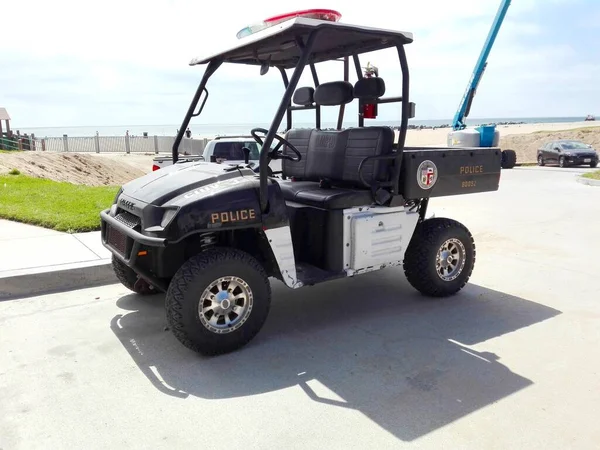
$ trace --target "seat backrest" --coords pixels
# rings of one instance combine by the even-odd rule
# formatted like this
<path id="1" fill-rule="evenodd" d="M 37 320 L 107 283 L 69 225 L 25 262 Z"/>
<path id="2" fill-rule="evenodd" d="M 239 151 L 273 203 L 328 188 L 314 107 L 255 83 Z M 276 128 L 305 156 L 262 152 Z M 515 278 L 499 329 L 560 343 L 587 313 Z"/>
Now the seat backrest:
<path id="1" fill-rule="evenodd" d="M 333 185 L 353 187 L 365 187 L 360 181 L 358 169 L 362 161 L 367 157 L 392 153 L 394 133 L 390 127 L 377 126 L 371 127 L 352 128 L 339 131 L 308 129 L 292 129 L 287 132 L 285 137 L 302 155 L 301 161 L 295 162 L 283 159 L 282 164 L 282 172 L 285 177 L 293 177 L 298 180 L 315 181 L 326 179 Z M 332 82 L 319 85 L 314 93 L 314 102 L 320 105 L 334 106 L 349 103 L 354 99 L 354 88 L 349 82 Z M 364 166 L 362 173 L 366 182 L 385 181 L 389 177 L 388 169 L 391 161 L 368 161 Z M 292 151 L 284 147 L 284 153 L 293 155 Z"/>
<path id="2" fill-rule="evenodd" d="M 302 87 L 296 89 L 293 96 L 293 103 L 303 106 L 311 106 L 314 102 L 314 95 L 315 89 L 311 87 Z"/>

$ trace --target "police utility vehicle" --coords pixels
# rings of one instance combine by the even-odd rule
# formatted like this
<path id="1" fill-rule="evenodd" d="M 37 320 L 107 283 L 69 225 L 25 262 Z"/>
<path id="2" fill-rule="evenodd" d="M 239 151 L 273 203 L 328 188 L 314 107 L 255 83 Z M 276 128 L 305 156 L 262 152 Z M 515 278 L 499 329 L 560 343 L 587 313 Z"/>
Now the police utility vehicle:
<path id="1" fill-rule="evenodd" d="M 270 276 L 294 289 L 401 265 L 410 284 L 425 296 L 444 297 L 458 293 L 468 281 L 475 263 L 475 244 L 467 227 L 450 218 L 426 218 L 429 198 L 498 190 L 502 160 L 500 148 L 414 148 L 405 146 L 408 121 L 414 115 L 415 105 L 409 101 L 409 68 L 404 48 L 414 40 L 411 33 L 342 23 L 338 12 L 320 9 L 296 12 L 274 17 L 239 31 L 237 45 L 211 56 L 192 60 L 191 65 L 206 65 L 205 72 L 182 123 L 172 151 L 174 164 L 124 184 L 111 208 L 101 212 L 103 244 L 112 252 L 115 271 L 123 284 L 139 294 L 166 291 L 165 309 L 171 331 L 183 345 L 201 354 L 214 355 L 240 349 L 256 336 L 268 316 L 271 299 Z M 207 83 L 223 64 L 254 65 L 263 76 L 271 68 L 280 73 L 285 90 L 268 129 L 255 128 L 249 131 L 261 149 L 258 174 L 245 164 L 229 165 L 206 161 L 178 162 L 178 147 L 192 117 L 199 115 L 208 94 Z M 362 70 L 361 54 L 391 48 L 398 57 L 401 76 L 386 83 L 399 83 L 401 96 L 386 96 L 386 84 L 378 72 Z M 397 104 L 400 116 L 398 137 L 390 126 L 366 126 L 381 104 Z M 338 61 L 345 68 L 339 81 L 320 83 L 317 68 L 325 61 Z M 338 108 L 340 119 L 336 130 L 321 129 L 321 109 Z M 315 128 L 293 128 L 294 111 L 314 110 Z M 359 109 L 355 127 L 342 129 L 344 107 L 354 101 Z M 302 74 L 308 68 L 312 86 L 298 86 Z M 270 161 L 281 162 L 281 173 L 269 174 Z M 284 119 L 286 133 L 276 133 Z M 352 66 L 355 80 L 349 81 Z"/>

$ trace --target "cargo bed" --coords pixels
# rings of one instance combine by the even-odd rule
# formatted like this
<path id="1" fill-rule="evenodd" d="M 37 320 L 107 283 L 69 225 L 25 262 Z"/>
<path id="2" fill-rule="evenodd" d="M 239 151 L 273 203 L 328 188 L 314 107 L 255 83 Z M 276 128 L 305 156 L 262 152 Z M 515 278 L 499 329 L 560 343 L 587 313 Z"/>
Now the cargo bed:
<path id="1" fill-rule="evenodd" d="M 492 147 L 486 148 L 424 147 L 405 147 L 403 151 L 400 180 L 400 193 L 407 200 L 475 193 L 497 191 L 499 187 L 502 157 L 500 148 Z"/>

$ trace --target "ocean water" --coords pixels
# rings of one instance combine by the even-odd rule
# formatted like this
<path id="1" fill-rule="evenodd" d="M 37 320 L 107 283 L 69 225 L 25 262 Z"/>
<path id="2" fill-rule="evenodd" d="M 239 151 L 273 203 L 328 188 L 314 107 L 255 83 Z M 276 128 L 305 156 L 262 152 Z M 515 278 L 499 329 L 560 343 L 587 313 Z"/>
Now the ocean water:
<path id="1" fill-rule="evenodd" d="M 181 124 L 166 124 L 164 125 L 128 125 L 106 126 L 77 126 L 45 127 L 15 127 L 13 131 L 19 130 L 21 134 L 34 134 L 36 138 L 53 137 L 60 137 L 66 134 L 70 137 L 94 136 L 97 132 L 100 136 L 124 136 L 128 131 L 131 136 L 141 136 L 145 131 L 150 136 L 175 136 Z M 194 124 L 190 125 L 193 137 L 197 138 L 224 135 L 247 135 L 253 127 L 270 128 L 268 123 L 262 124 Z M 530 117 L 528 118 L 487 118 L 467 119 L 467 126 L 475 126 L 492 123 L 556 123 L 584 121 L 584 117 Z M 438 127 L 451 124 L 451 119 L 445 120 L 409 120 L 409 125 L 415 126 Z M 399 121 L 391 121 L 375 120 L 368 124 L 399 127 Z M 315 126 L 311 123 L 294 123 L 294 127 L 302 128 Z M 321 128 L 335 128 L 336 124 L 324 122 Z M 356 126 L 356 121 L 350 121 L 344 123 L 344 127 Z M 285 125 L 285 118 L 281 128 L 282 131 Z"/>

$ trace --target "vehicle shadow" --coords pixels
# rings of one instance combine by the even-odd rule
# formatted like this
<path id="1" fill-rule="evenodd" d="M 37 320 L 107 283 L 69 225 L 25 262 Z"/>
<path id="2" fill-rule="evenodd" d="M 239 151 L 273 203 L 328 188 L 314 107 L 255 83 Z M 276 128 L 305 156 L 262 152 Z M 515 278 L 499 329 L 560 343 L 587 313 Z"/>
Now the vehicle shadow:
<path id="1" fill-rule="evenodd" d="M 292 291 L 278 282 L 273 282 L 273 302 L 270 315 L 262 331 L 249 345 L 234 353 L 212 358 L 201 357 L 182 346 L 167 329 L 162 294 L 146 299 L 131 294 L 118 300 L 118 307 L 129 311 L 112 319 L 111 328 L 149 381 L 161 392 L 176 397 L 196 396 L 207 399 L 221 399 L 253 395 L 298 386 L 314 401 L 359 411 L 403 441 L 411 441 L 525 388 L 533 383 L 499 363 L 499 355 L 465 348 L 558 316 L 560 311 L 529 301 L 471 284 L 455 297 L 439 301 L 423 298 L 407 284 L 399 269 L 388 270 Z"/>

